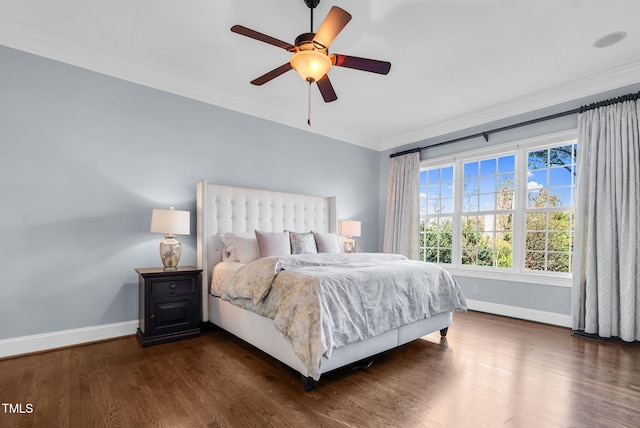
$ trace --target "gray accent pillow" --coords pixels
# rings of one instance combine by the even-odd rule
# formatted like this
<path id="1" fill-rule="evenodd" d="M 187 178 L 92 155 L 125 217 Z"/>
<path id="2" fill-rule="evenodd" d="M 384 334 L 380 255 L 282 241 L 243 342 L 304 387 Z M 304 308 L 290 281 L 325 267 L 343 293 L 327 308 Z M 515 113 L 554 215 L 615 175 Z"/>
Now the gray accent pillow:
<path id="1" fill-rule="evenodd" d="M 318 253 L 324 253 L 337 254 L 341 253 L 338 238 L 336 234 L 332 233 L 312 232 L 314 236 Z"/>
<path id="2" fill-rule="evenodd" d="M 289 231 L 279 232 L 263 232 L 256 230 L 255 233 L 258 244 L 259 258 L 275 256 L 283 256 L 291 254 L 291 248 L 289 235 Z"/>
<path id="3" fill-rule="evenodd" d="M 317 250 L 315 238 L 313 232 L 305 233 L 289 232 L 291 248 L 291 254 L 313 254 L 318 252 Z"/>

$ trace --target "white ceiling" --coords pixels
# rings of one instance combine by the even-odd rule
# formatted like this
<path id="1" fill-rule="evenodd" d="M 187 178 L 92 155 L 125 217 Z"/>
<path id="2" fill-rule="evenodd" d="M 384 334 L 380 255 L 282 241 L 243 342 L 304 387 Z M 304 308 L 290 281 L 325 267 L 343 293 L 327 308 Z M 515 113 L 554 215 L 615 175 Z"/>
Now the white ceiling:
<path id="1" fill-rule="evenodd" d="M 289 61 L 289 52 L 230 32 L 230 27 L 237 23 L 293 44 L 296 35 L 309 31 L 309 10 L 303 0 L 240 1 L 226 0 L 121 0 L 99 1 L 77 0 L 0 0 L 0 44 L 305 130 L 377 150 L 383 150 L 640 82 L 640 0 L 403 0 L 322 0 L 315 12 L 315 30 L 333 4 L 350 12 L 353 18 L 330 47 L 331 52 L 391 61 L 392 67 L 388 76 L 335 67 L 329 73 L 339 100 L 325 105 L 316 87 L 312 92 L 312 127 L 306 126 L 308 86 L 293 70 L 260 87 L 248 84 L 251 80 Z M 622 42 L 607 48 L 595 48 L 592 44 L 600 37 L 621 30 L 629 34 Z"/>

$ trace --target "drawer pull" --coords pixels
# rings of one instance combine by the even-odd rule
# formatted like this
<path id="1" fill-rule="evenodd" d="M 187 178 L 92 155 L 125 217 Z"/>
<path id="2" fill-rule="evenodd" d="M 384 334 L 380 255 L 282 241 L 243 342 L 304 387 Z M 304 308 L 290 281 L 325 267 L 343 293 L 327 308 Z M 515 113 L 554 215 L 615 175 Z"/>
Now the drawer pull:
<path id="1" fill-rule="evenodd" d="M 150 314 L 150 319 L 155 319 L 155 314 Z"/>
<path id="2" fill-rule="evenodd" d="M 171 289 L 175 289 L 177 287 L 175 283 L 171 283 L 169 288 Z"/>

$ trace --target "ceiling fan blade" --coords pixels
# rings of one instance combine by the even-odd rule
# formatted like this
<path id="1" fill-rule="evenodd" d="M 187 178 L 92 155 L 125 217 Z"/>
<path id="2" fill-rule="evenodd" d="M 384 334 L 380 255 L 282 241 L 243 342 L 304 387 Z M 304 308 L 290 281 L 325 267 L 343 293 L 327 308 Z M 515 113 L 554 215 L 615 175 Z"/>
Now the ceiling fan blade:
<path id="1" fill-rule="evenodd" d="M 364 58 L 338 54 L 332 54 L 330 55 L 333 65 L 371 72 L 385 75 L 389 73 L 391 67 L 391 63 L 386 61 L 382 61 Z"/>
<path id="2" fill-rule="evenodd" d="M 292 69 L 290 63 L 286 63 L 281 66 L 257 78 L 250 82 L 251 84 L 259 86 L 264 84 L 277 77 Z"/>
<path id="3" fill-rule="evenodd" d="M 348 12 L 336 6 L 333 6 L 322 23 L 314 37 L 313 41 L 322 45 L 327 49 L 335 38 L 342 30 L 351 19 L 352 17 Z"/>
<path id="4" fill-rule="evenodd" d="M 260 41 L 267 43 L 286 50 L 291 52 L 295 51 L 295 47 L 291 44 L 256 31 L 240 25 L 234 25 L 231 29 L 232 32 Z"/>
<path id="5" fill-rule="evenodd" d="M 325 102 L 331 102 L 337 100 L 337 96 L 333 87 L 326 73 L 321 79 L 316 82 L 320 91 Z"/>

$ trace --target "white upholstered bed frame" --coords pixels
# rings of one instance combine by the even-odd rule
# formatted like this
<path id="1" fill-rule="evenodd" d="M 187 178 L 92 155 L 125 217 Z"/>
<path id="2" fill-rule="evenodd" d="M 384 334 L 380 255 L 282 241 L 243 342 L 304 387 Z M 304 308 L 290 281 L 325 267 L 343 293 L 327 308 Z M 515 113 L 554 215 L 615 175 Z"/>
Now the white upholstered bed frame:
<path id="1" fill-rule="evenodd" d="M 335 232 L 337 227 L 336 204 L 335 197 L 320 197 L 238 187 L 209 184 L 203 180 L 197 183 L 197 264 L 203 271 L 202 319 L 220 327 L 263 351 L 302 374 L 306 390 L 310 381 L 308 370 L 294 353 L 291 344 L 274 326 L 272 320 L 235 306 L 217 297 L 210 295 L 211 276 L 214 265 L 222 260 L 222 246 L 217 234 L 229 232 L 252 232 L 256 230 L 275 232 L 286 230 L 301 232 L 315 231 L 320 232 Z M 323 358 L 321 365 L 322 374 L 403 344 L 435 331 L 444 330 L 452 323 L 452 312 L 445 312 L 431 317 L 348 346 L 335 349 L 329 359 Z"/>

